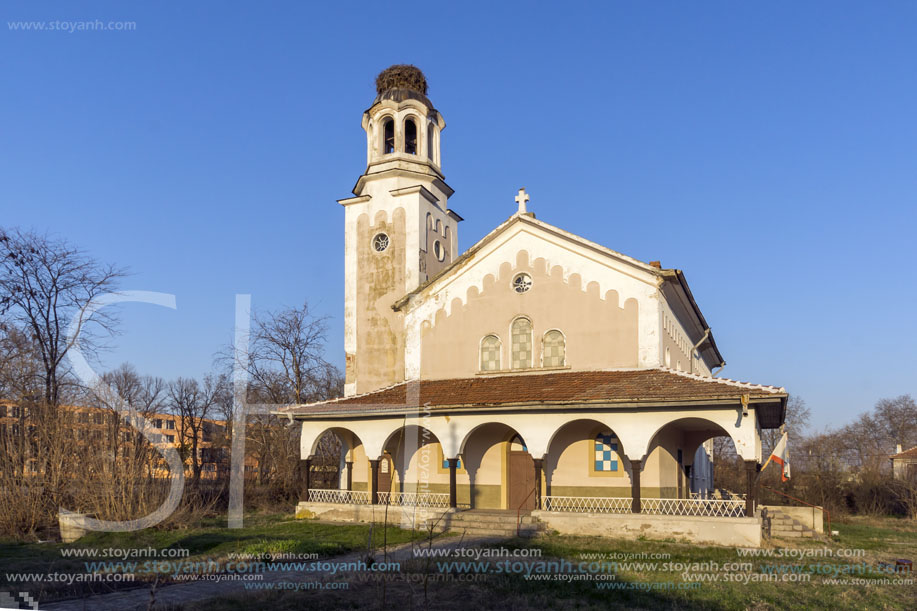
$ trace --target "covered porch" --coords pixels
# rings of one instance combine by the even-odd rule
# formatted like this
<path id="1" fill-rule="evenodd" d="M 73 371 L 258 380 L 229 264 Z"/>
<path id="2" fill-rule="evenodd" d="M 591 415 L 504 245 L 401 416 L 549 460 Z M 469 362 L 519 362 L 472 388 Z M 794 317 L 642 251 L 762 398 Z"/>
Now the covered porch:
<path id="1" fill-rule="evenodd" d="M 285 414 L 302 422 L 301 453 L 304 462 L 301 505 L 362 507 L 384 505 L 436 511 L 499 510 L 545 516 L 577 514 L 595 516 L 631 515 L 718 519 L 752 518 L 755 514 L 755 485 L 761 457 L 760 430 L 782 424 L 787 393 L 777 389 L 660 370 L 499 375 L 485 378 L 411 382 L 370 394 L 287 410 Z M 745 464 L 747 488 L 728 498 L 715 498 L 706 479 L 694 477 L 698 471 L 710 472 L 706 441 L 716 436 L 730 436 Z M 309 465 L 321 437 L 330 432 L 341 441 L 340 477 L 335 490 L 312 488 Z"/>

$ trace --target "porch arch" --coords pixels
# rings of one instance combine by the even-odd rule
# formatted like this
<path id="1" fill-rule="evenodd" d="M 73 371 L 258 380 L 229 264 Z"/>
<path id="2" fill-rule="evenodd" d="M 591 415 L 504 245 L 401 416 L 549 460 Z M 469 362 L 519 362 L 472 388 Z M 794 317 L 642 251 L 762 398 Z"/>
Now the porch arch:
<path id="1" fill-rule="evenodd" d="M 346 455 L 347 453 L 355 448 L 363 445 L 359 435 L 353 430 L 347 427 L 337 426 L 315 427 L 308 431 L 304 425 L 302 432 L 301 441 L 301 459 L 307 459 L 311 458 L 316 454 L 320 440 L 327 433 L 332 433 L 340 440 L 342 447 L 342 455 Z"/>
<path id="2" fill-rule="evenodd" d="M 683 435 L 684 439 L 683 450 L 691 449 L 689 453 L 692 458 L 696 450 L 702 443 L 711 438 L 725 436 L 731 439 L 738 455 L 744 457 L 741 450 L 746 444 L 744 437 L 740 434 L 734 434 L 721 424 L 708 418 L 700 417 L 686 416 L 671 420 L 657 427 L 649 438 L 645 454 L 649 453 L 658 437 L 667 430 L 678 429 Z"/>
<path id="3" fill-rule="evenodd" d="M 712 432 L 706 438 L 724 435 L 731 438 L 736 448 L 737 454 L 745 460 L 760 460 L 760 444 L 757 426 L 753 416 L 744 416 L 740 410 L 713 410 L 651 412 L 642 414 L 630 414 L 626 417 L 617 419 L 617 431 L 623 442 L 629 459 L 634 460 L 642 460 L 647 458 L 653 442 L 665 428 L 683 422 L 684 428 L 695 432 L 705 430 Z"/>
<path id="4" fill-rule="evenodd" d="M 351 490 L 354 478 L 366 477 L 366 457 L 365 448 L 359 436 L 351 428 L 340 426 L 317 426 L 307 429 L 304 424 L 301 439 L 301 459 L 310 460 L 317 454 L 319 442 L 328 432 L 336 436 L 342 446 L 338 462 L 338 488 Z"/>
<path id="5" fill-rule="evenodd" d="M 390 433 L 382 446 L 382 451 L 391 457 L 394 471 L 397 476 L 397 482 L 393 481 L 392 492 L 416 492 L 425 484 L 429 485 L 439 479 L 437 462 L 443 449 L 440 440 L 431 428 L 415 423 L 405 423 Z"/>
<path id="6" fill-rule="evenodd" d="M 659 496 L 663 498 L 689 498 L 694 489 L 695 482 L 692 478 L 695 456 L 700 445 L 710 438 L 724 436 L 729 437 L 739 453 L 741 437 L 737 440 L 726 428 L 710 419 L 687 416 L 670 421 L 656 429 L 650 439 L 643 468 L 656 477 L 659 488 Z M 713 482 L 704 482 L 703 491 L 709 491 Z"/>
<path id="7" fill-rule="evenodd" d="M 523 432 L 504 422 L 489 420 L 471 427 L 463 437 L 460 448 L 462 461 L 467 474 L 472 508 L 513 509 L 530 502 L 533 509 L 536 496 L 529 493 L 535 489 L 535 464 Z"/>
<path id="8" fill-rule="evenodd" d="M 585 416 L 569 421 L 557 427 L 549 440 L 544 461 L 545 495 L 550 496 L 591 497 L 630 497 L 632 490 L 633 476 L 631 463 L 626 454 L 625 442 L 615 428 L 610 425 L 611 419 L 600 415 L 593 417 Z M 613 462 L 614 469 L 596 469 L 596 436 L 606 432 L 612 433 L 614 449 L 609 459 Z"/>

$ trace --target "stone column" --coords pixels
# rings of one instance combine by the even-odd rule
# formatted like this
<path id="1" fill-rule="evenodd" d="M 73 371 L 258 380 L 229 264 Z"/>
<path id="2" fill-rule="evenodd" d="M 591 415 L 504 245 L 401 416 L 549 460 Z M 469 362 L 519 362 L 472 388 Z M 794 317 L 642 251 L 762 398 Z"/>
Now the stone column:
<path id="1" fill-rule="evenodd" d="M 370 460 L 370 500 L 371 504 L 378 504 L 378 480 L 380 459 Z"/>
<path id="2" fill-rule="evenodd" d="M 542 481 L 543 459 L 533 459 L 535 475 L 535 509 L 539 510 L 542 509 Z"/>
<path id="3" fill-rule="evenodd" d="M 640 479 L 642 464 L 642 460 L 630 460 L 632 480 L 632 513 L 641 513 L 641 488 Z"/>
<path id="4" fill-rule="evenodd" d="M 302 495 L 301 500 L 308 502 L 310 495 L 311 473 L 311 457 L 301 460 Z"/>
<path id="5" fill-rule="evenodd" d="M 346 491 L 353 491 L 353 461 L 348 461 L 345 463 L 347 468 L 346 483 Z"/>
<path id="6" fill-rule="evenodd" d="M 750 517 L 754 516 L 756 501 L 757 480 L 758 470 L 758 464 L 756 460 L 745 460 L 745 464 L 747 480 L 746 503 L 746 516 Z"/>
<path id="7" fill-rule="evenodd" d="M 457 508 L 457 473 L 456 475 L 458 458 L 448 458 L 449 474 L 449 502 L 451 508 Z"/>

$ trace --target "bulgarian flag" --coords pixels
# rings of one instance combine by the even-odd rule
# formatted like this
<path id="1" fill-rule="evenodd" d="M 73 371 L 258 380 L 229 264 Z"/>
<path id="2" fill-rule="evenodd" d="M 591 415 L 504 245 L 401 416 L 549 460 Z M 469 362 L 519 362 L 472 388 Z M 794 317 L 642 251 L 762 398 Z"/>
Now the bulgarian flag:
<path id="1" fill-rule="evenodd" d="M 766 468 L 771 461 L 775 462 L 782 466 L 781 481 L 787 481 L 790 476 L 790 470 L 789 457 L 787 445 L 788 436 L 785 431 L 762 469 Z"/>

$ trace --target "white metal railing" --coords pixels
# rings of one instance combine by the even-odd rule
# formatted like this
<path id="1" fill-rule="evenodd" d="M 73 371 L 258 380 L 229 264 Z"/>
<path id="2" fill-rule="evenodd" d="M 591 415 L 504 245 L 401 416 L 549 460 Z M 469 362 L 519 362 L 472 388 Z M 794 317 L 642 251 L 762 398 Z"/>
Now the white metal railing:
<path id="1" fill-rule="evenodd" d="M 649 514 L 718 517 L 745 517 L 745 501 L 741 499 L 724 500 L 720 499 L 674 499 L 646 498 L 641 500 L 641 512 Z"/>
<path id="2" fill-rule="evenodd" d="M 437 508 L 449 508 L 449 493 L 428 493 L 406 492 L 378 492 L 378 500 L 380 504 L 384 504 L 400 506 L 424 507 Z"/>
<path id="3" fill-rule="evenodd" d="M 696 499 L 734 500 L 743 500 L 746 498 L 746 494 L 740 494 L 721 489 L 714 490 L 711 490 L 705 493 L 692 492 L 689 498 Z"/>
<path id="4" fill-rule="evenodd" d="M 595 513 L 631 513 L 632 499 L 628 497 L 585 497 L 563 496 L 542 496 L 542 507 L 548 511 Z"/>
<path id="5" fill-rule="evenodd" d="M 648 514 L 716 517 L 745 517 L 745 501 L 741 499 L 705 499 L 699 498 L 679 499 L 641 498 L 641 512 Z M 542 501 L 543 508 L 548 511 L 583 513 L 606 513 L 627 514 L 632 512 L 632 497 L 583 497 L 561 496 L 543 496 Z"/>
<path id="6" fill-rule="evenodd" d="M 334 489 L 311 489 L 309 492 L 309 501 L 314 502 L 318 502 L 342 504 L 370 504 L 370 493 L 365 491 L 353 491 Z"/>

